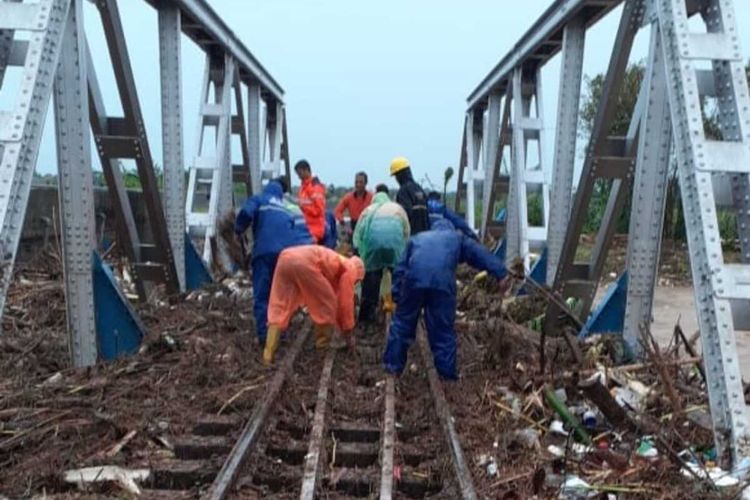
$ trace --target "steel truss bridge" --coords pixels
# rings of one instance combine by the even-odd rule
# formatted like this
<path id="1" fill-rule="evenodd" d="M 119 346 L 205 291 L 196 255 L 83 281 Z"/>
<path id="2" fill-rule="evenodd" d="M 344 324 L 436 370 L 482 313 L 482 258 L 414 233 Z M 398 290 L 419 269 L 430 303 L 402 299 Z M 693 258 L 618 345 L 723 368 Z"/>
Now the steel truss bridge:
<path id="1" fill-rule="evenodd" d="M 732 0 L 556 0 L 469 96 L 461 151 L 457 208 L 470 214 L 481 200 L 481 221 L 467 215 L 469 224 L 499 239 L 509 261 L 518 257 L 564 298 L 576 298 L 582 322 L 614 315 L 620 322 L 625 340 L 637 351 L 640 330 L 650 325 L 670 162 L 677 163 L 713 425 L 720 457 L 736 461 L 750 455 L 750 422 L 736 347 L 735 328 L 745 328 L 742 312 L 750 303 L 750 100 Z M 233 184 L 244 183 L 246 194 L 257 193 L 266 179 L 290 173 L 283 90 L 205 0 L 144 0 L 158 12 L 162 117 L 163 191 L 156 174 L 147 137 L 117 0 L 95 0 L 123 112 L 121 116 L 107 113 L 83 25 L 83 0 L 1 0 L 0 5 L 0 87 L 9 66 L 21 67 L 21 82 L 10 111 L 0 113 L 0 311 L 9 287 L 50 98 L 54 107 L 67 316 L 73 365 L 84 366 L 136 349 L 143 332 L 140 321 L 96 250 L 91 153 L 92 137 L 116 214 L 118 246 L 128 259 L 138 294 L 144 299 L 155 284 L 174 294 L 211 279 L 204 265 L 215 258 L 216 216 L 234 207 Z M 620 20 L 580 178 L 573 179 L 586 30 L 616 11 Z M 185 158 L 182 117 L 181 45 L 185 36 L 206 54 L 194 154 Z M 633 201 L 621 308 L 609 297 L 590 314 L 617 221 L 631 191 Z M 634 39 L 642 28 L 650 31 L 650 44 L 644 80 L 629 129 L 623 137 L 609 134 Z M 562 58 L 551 173 L 542 168 L 544 128 L 541 70 L 556 55 Z M 591 256 L 584 262 L 575 259 L 595 183 L 603 178 L 613 185 Z M 119 160 L 134 160 L 144 195 L 150 233 L 138 233 L 122 179 Z M 723 258 L 716 208 L 731 209 L 737 216 L 743 262 L 729 264 Z M 700 104 L 705 97 L 716 100 L 722 140 L 706 138 Z M 533 191 L 543 202 L 543 225 L 529 225 L 527 198 Z M 543 328 L 551 333 L 560 328 L 560 306 L 550 303 Z M 506 221 L 498 223 L 496 207 L 505 199 Z M 239 140 L 240 157 L 234 158 L 232 140 Z M 510 158 L 508 171 L 502 169 L 504 155 Z M 695 19 L 703 28 L 694 32 Z"/>
<path id="2" fill-rule="evenodd" d="M 467 221 L 474 226 L 474 203 L 482 201 L 482 218 L 478 225 L 482 234 L 500 237 L 508 261 L 521 257 L 530 270 L 532 252 L 543 252 L 532 273 L 546 277 L 547 284 L 564 298 L 577 298 L 579 318 L 591 329 L 599 319 L 610 329 L 619 322 L 626 341 L 637 352 L 640 330 L 650 326 L 664 215 L 670 161 L 676 161 L 686 224 L 690 259 L 715 438 L 721 457 L 739 459 L 750 454 L 750 423 L 736 346 L 735 327 L 747 328 L 746 313 L 750 298 L 750 99 L 732 0 L 558 0 L 550 7 L 468 97 L 460 164 L 458 210 L 466 200 Z M 576 144 L 586 30 L 622 5 L 620 20 L 580 178 L 573 193 Z M 650 41 L 644 79 L 627 133 L 623 137 L 609 134 L 634 39 L 641 29 L 649 29 Z M 618 303 L 613 293 L 589 316 L 608 252 L 612 246 L 615 227 L 631 190 L 633 203 L 629 226 L 626 271 L 619 284 L 623 299 Z M 528 154 L 533 147 L 541 160 L 544 128 L 540 69 L 555 55 L 562 57 L 551 176 Z M 590 258 L 580 261 L 576 256 L 596 181 L 611 180 L 611 190 Z M 724 262 L 716 208 L 727 208 L 736 214 L 743 263 Z M 707 139 L 703 126 L 701 102 L 705 98 L 716 99 L 722 140 Z M 543 203 L 543 225 L 529 225 L 527 199 L 530 192 L 538 192 Z M 558 304 L 549 303 L 543 328 L 549 333 L 559 329 L 562 315 Z M 507 219 L 497 223 L 496 208 L 501 198 L 506 200 Z M 503 154 L 510 156 L 508 173 L 501 169 Z M 481 193 L 475 187 L 477 178 L 483 180 Z"/>

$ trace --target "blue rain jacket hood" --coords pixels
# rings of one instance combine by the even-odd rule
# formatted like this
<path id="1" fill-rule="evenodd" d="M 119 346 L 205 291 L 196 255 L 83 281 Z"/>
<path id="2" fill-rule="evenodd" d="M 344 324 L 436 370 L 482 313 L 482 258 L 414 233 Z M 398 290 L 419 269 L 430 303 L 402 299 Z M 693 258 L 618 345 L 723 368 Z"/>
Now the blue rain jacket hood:
<path id="1" fill-rule="evenodd" d="M 281 184 L 275 181 L 270 181 L 265 187 L 262 194 L 248 198 L 239 212 L 235 221 L 234 230 L 236 234 L 241 234 L 251 226 L 253 231 L 253 259 L 265 255 L 278 254 L 283 250 L 291 246 L 314 244 L 302 214 L 300 210 L 294 210 L 286 205 L 283 198 L 283 190 Z"/>
<path id="2" fill-rule="evenodd" d="M 473 239 L 478 240 L 477 234 L 470 228 L 465 219 L 461 217 L 453 211 L 448 208 L 441 200 L 430 199 L 427 204 L 430 225 L 430 229 L 434 229 L 434 223 L 439 220 L 446 220 L 450 222 L 456 230 L 460 231 L 466 236 Z"/>
<path id="3" fill-rule="evenodd" d="M 506 269 L 500 259 L 474 240 L 455 231 L 453 226 L 448 220 L 436 220 L 431 230 L 417 234 L 410 239 L 393 276 L 393 296 L 397 301 L 400 293 L 413 289 L 426 289 L 437 290 L 452 294 L 456 294 L 455 272 L 459 263 L 466 263 L 479 270 L 486 270 L 496 278 L 501 279 L 507 275 Z"/>

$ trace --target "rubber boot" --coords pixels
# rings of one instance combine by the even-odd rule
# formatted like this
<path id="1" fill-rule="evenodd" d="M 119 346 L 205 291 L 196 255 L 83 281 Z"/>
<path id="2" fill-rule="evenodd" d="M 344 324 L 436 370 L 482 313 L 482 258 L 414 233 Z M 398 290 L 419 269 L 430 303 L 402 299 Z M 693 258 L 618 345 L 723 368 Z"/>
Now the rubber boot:
<path id="1" fill-rule="evenodd" d="M 276 351 L 277 351 L 281 335 L 281 329 L 276 325 L 268 325 L 267 335 L 265 343 L 265 347 L 263 353 L 263 360 L 264 364 L 269 365 L 273 363 Z"/>
<path id="2" fill-rule="evenodd" d="M 328 346 L 330 342 L 333 331 L 333 325 L 314 325 L 315 341 L 315 345 L 317 349 L 322 349 Z"/>
<path id="3" fill-rule="evenodd" d="M 383 311 L 386 313 L 391 313 L 395 312 L 396 306 L 396 305 L 392 298 L 392 294 L 390 293 L 386 293 L 383 299 Z"/>

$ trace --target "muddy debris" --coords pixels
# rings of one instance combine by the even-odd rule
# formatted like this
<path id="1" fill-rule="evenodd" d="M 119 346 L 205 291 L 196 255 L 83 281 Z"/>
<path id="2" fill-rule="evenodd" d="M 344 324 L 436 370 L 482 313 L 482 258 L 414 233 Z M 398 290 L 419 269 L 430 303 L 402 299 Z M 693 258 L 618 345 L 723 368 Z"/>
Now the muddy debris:
<path id="1" fill-rule="evenodd" d="M 576 354 L 563 336 L 547 338 L 545 349 L 548 365 L 544 373 L 539 373 L 539 333 L 530 328 L 548 306 L 544 297 L 529 295 L 499 301 L 493 283 L 477 282 L 472 271 L 464 270 L 459 276 L 459 306 L 457 325 L 461 382 L 446 384 L 446 395 L 454 411 L 454 417 L 481 498 L 608 498 L 682 498 L 727 498 L 737 494 L 745 484 L 743 474 L 734 475 L 719 466 L 727 461 L 716 455 L 708 412 L 705 382 L 699 369 L 701 359 L 682 354 L 675 343 L 640 363 L 618 367 L 623 359 L 621 338 L 608 335 L 593 336 L 583 341 L 575 340 Z M 645 331 L 651 351 L 657 349 Z"/>
<path id="2" fill-rule="evenodd" d="M 62 471 L 97 465 L 123 465 L 171 456 L 172 439 L 187 432 L 203 416 L 209 414 L 245 414 L 250 410 L 270 371 L 261 364 L 252 319 L 248 277 L 229 279 L 171 301 L 138 305 L 137 310 L 148 332 L 138 353 L 109 363 L 102 362 L 88 369 L 76 370 L 69 367 L 64 298 L 60 272 L 47 256 L 41 260 L 44 266 L 23 266 L 18 269 L 9 293 L 0 348 L 0 493 L 13 496 L 25 496 L 42 492 L 68 491 L 72 487 L 63 480 Z"/>
<path id="3" fill-rule="evenodd" d="M 459 343 L 460 382 L 443 385 L 480 498 L 718 498 L 735 497 L 747 483 L 742 473 L 731 474 L 725 457 L 716 452 L 696 337 L 677 336 L 670 346 L 655 346 L 645 330 L 646 359 L 623 366 L 622 343 L 614 336 L 594 336 L 583 341 L 559 335 L 548 336 L 544 345 L 545 369 L 540 371 L 541 339 L 536 327 L 547 306 L 546 298 L 532 294 L 501 300 L 495 279 L 475 279 L 476 273 L 464 267 L 459 271 L 456 331 Z M 136 307 L 149 332 L 138 354 L 83 370 L 69 369 L 63 285 L 59 254 L 49 251 L 17 269 L 9 293 L 0 341 L 0 494 L 19 497 L 47 494 L 122 496 L 125 490 L 108 484 L 83 493 L 64 480 L 63 472 L 99 465 L 127 468 L 174 456 L 171 445 L 204 415 L 248 415 L 273 370 L 262 366 L 252 318 L 252 290 L 245 274 L 175 298 L 159 296 Z M 407 370 L 398 382 L 397 416 L 400 426 L 417 431 L 415 437 L 403 436 L 403 449 L 408 452 L 415 438 L 429 456 L 417 469 L 405 467 L 399 473 L 425 476 L 433 498 L 454 498 L 456 491 L 443 437 L 437 425 L 417 352 L 413 348 Z M 348 357 L 336 370 L 336 386 L 330 400 L 337 408 L 352 407 L 347 419 L 373 426 L 381 416 L 380 405 L 365 395 L 383 379 L 378 360 L 383 347 L 362 341 L 357 356 Z M 311 362 L 297 371 L 267 441 L 276 445 L 303 438 L 313 414 L 321 358 L 313 355 Z M 258 464 L 257 475 L 291 475 L 291 469 L 270 463 Z M 263 498 L 263 492 L 252 482 L 245 487 L 251 498 Z M 116 269 L 116 275 L 127 285 L 127 273 Z M 282 338 L 282 351 L 293 336 Z M 355 360 L 367 360 L 366 370 Z"/>

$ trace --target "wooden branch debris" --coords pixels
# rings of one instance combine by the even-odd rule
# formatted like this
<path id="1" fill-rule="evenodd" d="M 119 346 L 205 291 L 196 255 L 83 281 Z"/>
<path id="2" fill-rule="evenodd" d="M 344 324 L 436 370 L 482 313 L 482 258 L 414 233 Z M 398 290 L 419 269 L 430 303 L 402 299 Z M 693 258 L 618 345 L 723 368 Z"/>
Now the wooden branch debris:
<path id="1" fill-rule="evenodd" d="M 674 413 L 678 414 L 682 414 L 683 409 L 681 401 L 675 389 L 672 376 L 667 372 L 667 366 L 656 341 L 651 333 L 643 324 L 640 329 L 643 346 L 659 376 L 664 387 L 665 392 L 672 406 Z"/>

